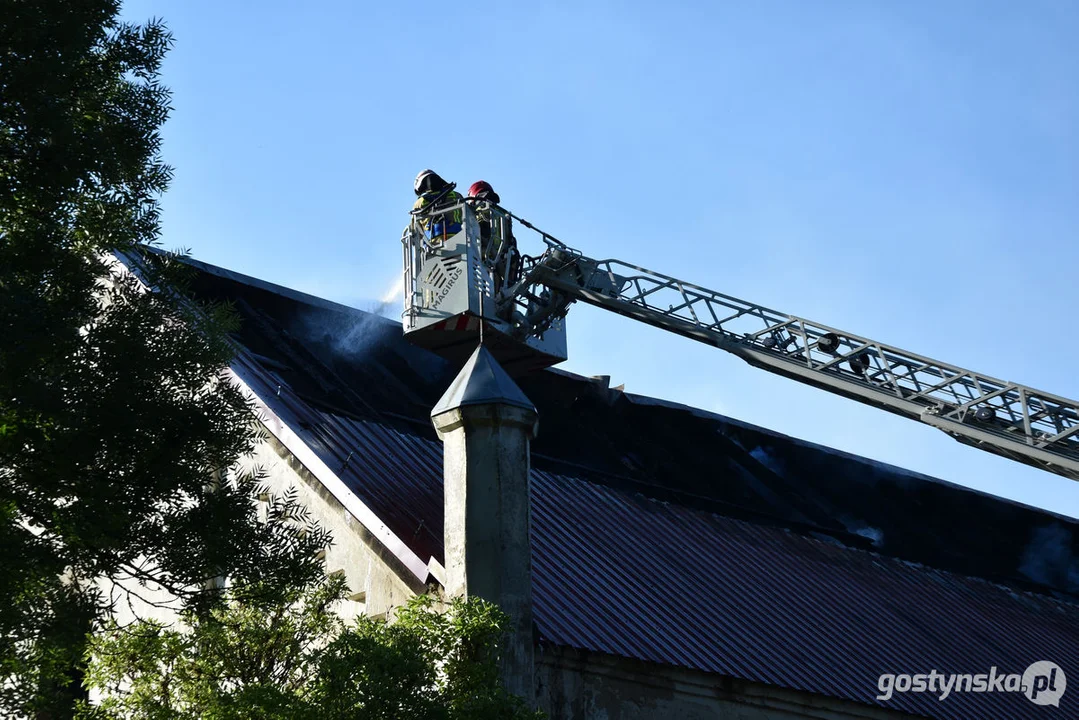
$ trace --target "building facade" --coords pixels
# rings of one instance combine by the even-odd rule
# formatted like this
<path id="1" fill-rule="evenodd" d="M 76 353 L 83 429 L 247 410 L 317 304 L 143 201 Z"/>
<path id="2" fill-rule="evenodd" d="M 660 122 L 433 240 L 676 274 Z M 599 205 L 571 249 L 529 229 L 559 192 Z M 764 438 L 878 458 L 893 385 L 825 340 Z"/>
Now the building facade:
<path id="1" fill-rule="evenodd" d="M 336 539 L 326 556 L 327 571 L 344 573 L 351 591 L 349 613 L 386 614 L 416 593 L 477 594 L 499 602 L 515 621 L 506 655 L 507 684 L 555 718 L 1046 718 L 1079 716 L 1079 703 L 1065 691 L 1058 706 L 1035 704 L 1025 692 L 914 691 L 895 684 L 885 693 L 883 675 L 1021 673 L 1039 660 L 1079 673 L 1079 572 L 1075 521 L 701 411 L 612 389 L 605 378 L 584 378 L 553 369 L 511 379 L 481 350 L 461 369 L 408 345 L 392 321 L 199 263 L 196 293 L 234 303 L 244 320 L 234 374 L 256 400 L 270 437 L 252 460 L 263 468 L 274 491 L 294 488 Z"/>

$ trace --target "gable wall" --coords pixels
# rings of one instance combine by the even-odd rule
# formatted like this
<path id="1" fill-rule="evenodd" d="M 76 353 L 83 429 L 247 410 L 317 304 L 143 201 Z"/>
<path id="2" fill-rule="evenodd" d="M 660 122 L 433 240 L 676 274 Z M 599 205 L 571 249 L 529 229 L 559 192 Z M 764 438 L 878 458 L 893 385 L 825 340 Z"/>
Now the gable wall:
<path id="1" fill-rule="evenodd" d="M 327 573 L 343 572 L 351 592 L 355 594 L 364 593 L 364 598 L 346 602 L 340 611 L 344 616 L 354 616 L 361 613 L 377 616 L 405 603 L 409 598 L 426 590 L 425 586 L 373 537 L 334 496 L 279 443 L 272 437 L 266 442 L 260 443 L 250 463 L 261 468 L 266 476 L 264 482 L 271 494 L 279 495 L 291 488 L 297 489 L 299 501 L 312 512 L 313 519 L 332 533 L 334 544 L 327 549 L 325 560 Z"/>

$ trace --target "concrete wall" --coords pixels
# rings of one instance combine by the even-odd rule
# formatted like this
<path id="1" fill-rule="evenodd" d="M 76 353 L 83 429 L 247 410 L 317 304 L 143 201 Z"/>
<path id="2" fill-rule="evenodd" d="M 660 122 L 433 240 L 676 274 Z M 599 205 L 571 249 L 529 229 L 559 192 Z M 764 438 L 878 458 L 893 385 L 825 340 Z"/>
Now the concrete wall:
<path id="1" fill-rule="evenodd" d="M 343 618 L 350 619 L 360 614 L 375 616 L 386 614 L 428 588 L 367 532 L 365 528 L 296 460 L 292 454 L 271 436 L 267 441 L 259 444 L 252 457 L 243 462 L 244 469 L 261 468 L 265 475 L 263 483 L 271 494 L 280 495 L 292 488 L 296 489 L 299 502 L 308 508 L 316 521 L 332 533 L 334 542 L 327 550 L 324 558 L 327 574 L 343 572 L 352 597 L 335 609 Z M 143 586 L 133 583 L 117 586 L 101 579 L 98 584 L 107 597 L 115 600 L 115 619 L 122 625 L 137 619 L 156 620 L 168 624 L 175 622 L 180 605 L 171 595 L 153 583 Z"/>
<path id="2" fill-rule="evenodd" d="M 913 716 L 866 705 L 688 670 L 564 648 L 540 647 L 536 654 L 536 687 L 538 706 L 549 714 L 550 720 L 656 720 L 668 718 L 692 720 L 899 720 Z"/>
<path id="3" fill-rule="evenodd" d="M 361 614 L 379 616 L 405 603 L 413 596 L 424 592 L 428 589 L 375 539 L 367 531 L 316 478 L 301 465 L 288 450 L 272 438 L 259 445 L 250 463 L 261 468 L 267 476 L 265 482 L 271 494 L 280 495 L 290 488 L 297 489 L 299 502 L 308 508 L 317 522 L 332 533 L 334 542 L 326 552 L 325 560 L 327 573 L 342 572 L 353 598 L 338 610 L 346 619 Z"/>

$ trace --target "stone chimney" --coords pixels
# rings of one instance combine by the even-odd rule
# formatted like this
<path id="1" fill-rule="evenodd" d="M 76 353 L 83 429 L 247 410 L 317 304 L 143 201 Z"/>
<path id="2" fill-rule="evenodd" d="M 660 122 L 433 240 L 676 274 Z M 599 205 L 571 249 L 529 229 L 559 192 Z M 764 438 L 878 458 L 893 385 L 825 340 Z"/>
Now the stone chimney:
<path id="1" fill-rule="evenodd" d="M 478 347 L 432 411 L 432 421 L 444 445 L 445 549 L 446 591 L 448 596 L 476 596 L 497 604 L 510 618 L 509 636 L 503 648 L 503 673 L 507 690 L 534 704 L 534 654 L 532 628 L 529 473 L 530 465 L 530 442 L 538 429 L 536 408 L 483 346 Z"/>

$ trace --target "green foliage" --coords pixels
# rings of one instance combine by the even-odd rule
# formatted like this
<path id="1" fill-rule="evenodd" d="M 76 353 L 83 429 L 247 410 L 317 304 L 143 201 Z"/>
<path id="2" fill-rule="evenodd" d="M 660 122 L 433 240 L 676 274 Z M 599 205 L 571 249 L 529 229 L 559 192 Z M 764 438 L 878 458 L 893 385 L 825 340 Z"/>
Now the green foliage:
<path id="1" fill-rule="evenodd" d="M 332 610 L 344 598 L 345 586 L 340 577 L 310 583 L 303 591 L 276 603 L 255 602 L 231 593 L 229 602 L 204 615 L 185 614 L 186 628 L 172 628 L 149 621 L 126 628 L 111 627 L 93 643 L 89 681 L 108 693 L 100 706 L 83 708 L 85 720 L 155 720 L 159 718 L 187 718 L 287 720 L 316 717 L 328 720 L 366 720 L 408 718 L 422 720 L 520 720 L 543 717 L 530 711 L 501 687 L 496 656 L 506 617 L 494 606 L 479 600 L 455 601 L 442 613 L 430 596 L 419 596 L 399 610 L 393 623 L 362 617 L 347 628 Z"/>
<path id="2" fill-rule="evenodd" d="M 431 596 L 419 596 L 399 610 L 392 625 L 364 618 L 330 644 L 319 663 L 321 675 L 312 689 L 312 707 L 319 709 L 320 717 L 353 720 L 411 717 L 433 720 L 512 720 L 544 717 L 541 713 L 529 711 L 520 699 L 507 693 L 502 686 L 498 665 L 498 652 L 508 619 L 496 606 L 478 599 L 455 599 L 443 613 Z"/>
<path id="3" fill-rule="evenodd" d="M 159 70 L 172 38 L 159 21 L 133 26 L 117 22 L 119 0 L 0 0 L 0 548 L 0 716 L 69 719 L 78 707 L 85 718 L 158 718 L 519 718 L 528 714 L 500 689 L 493 651 L 502 617 L 480 604 L 456 604 L 444 616 L 422 599 L 405 608 L 392 626 L 365 619 L 345 629 L 330 611 L 344 590 L 340 581 L 324 580 L 318 553 L 330 540 L 290 494 L 272 500 L 264 523 L 256 515 L 261 475 L 235 471 L 262 435 L 250 405 L 227 376 L 236 321 L 230 307 L 199 304 L 189 298 L 190 270 L 178 256 L 150 250 L 160 232 L 158 200 L 172 174 L 160 158 L 160 127 L 169 113 L 169 93 L 159 82 Z M 153 607 L 158 588 L 177 600 L 187 632 L 146 621 L 122 627 L 109 620 L 118 606 Z M 86 703 L 88 685 L 114 692 L 99 708 Z"/>
<path id="4" fill-rule="evenodd" d="M 98 590 L 100 578 L 121 581 L 136 595 L 145 584 L 165 587 L 196 612 L 208 612 L 219 599 L 206 581 L 221 574 L 262 589 L 305 582 L 321 571 L 313 553 L 327 540 L 319 531 L 302 534 L 302 522 L 258 523 L 252 497 L 260 482 L 257 474 L 220 475 L 250 450 L 261 435 L 247 400 L 226 376 L 235 321 L 228 307 L 202 305 L 185 299 L 190 270 L 174 255 L 144 251 L 158 239 L 158 199 L 172 173 L 160 159 L 160 127 L 169 112 L 169 94 L 157 77 L 172 38 L 159 21 L 134 26 L 117 22 L 117 0 L 0 0 L 0 315 L 0 575 L 0 716 L 68 717 L 79 695 L 86 633 L 107 616 L 116 598 Z M 111 260 L 117 255 L 142 260 L 139 279 Z M 296 513 L 286 498 L 279 510 Z"/>

